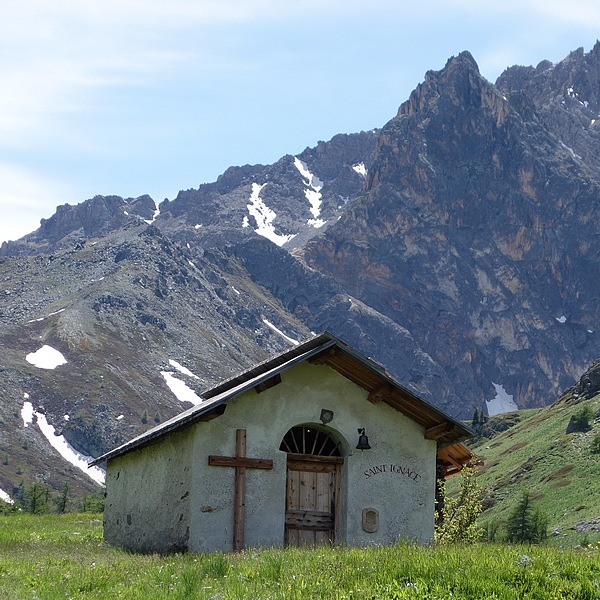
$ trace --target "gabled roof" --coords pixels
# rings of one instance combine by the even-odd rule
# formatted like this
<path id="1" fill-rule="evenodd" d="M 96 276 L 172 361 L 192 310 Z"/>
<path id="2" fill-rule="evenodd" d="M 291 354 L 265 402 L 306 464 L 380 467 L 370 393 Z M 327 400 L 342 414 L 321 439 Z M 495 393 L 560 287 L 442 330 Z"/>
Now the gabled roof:
<path id="1" fill-rule="evenodd" d="M 149 444 L 165 435 L 200 421 L 209 420 L 223 414 L 229 400 L 252 388 L 260 389 L 286 370 L 299 363 L 306 361 L 327 365 L 369 392 L 368 399 L 374 403 L 381 401 L 386 403 L 424 427 L 426 437 L 437 441 L 440 451 L 437 456 L 451 469 L 459 468 L 471 459 L 471 453 L 461 442 L 473 436 L 473 431 L 460 421 L 453 418 L 401 385 L 379 364 L 361 354 L 332 334 L 325 332 L 241 373 L 201 394 L 205 401 L 188 409 L 176 416 L 90 462 L 91 466 L 127 453 L 135 449 Z"/>

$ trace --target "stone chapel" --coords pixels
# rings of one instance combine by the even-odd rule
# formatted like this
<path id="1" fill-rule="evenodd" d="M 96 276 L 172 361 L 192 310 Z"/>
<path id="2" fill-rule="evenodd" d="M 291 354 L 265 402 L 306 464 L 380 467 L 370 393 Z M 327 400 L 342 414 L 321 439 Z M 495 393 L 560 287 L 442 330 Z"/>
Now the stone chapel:
<path id="1" fill-rule="evenodd" d="M 436 478 L 459 471 L 472 457 L 463 442 L 473 434 L 470 429 L 395 381 L 384 368 L 329 333 L 323 333 L 203 393 L 203 402 L 92 461 L 91 465 L 107 463 L 104 527 L 106 542 L 129 550 L 148 552 L 193 551 L 238 551 L 248 547 L 336 544 L 359 545 L 392 543 L 399 538 L 427 543 L 433 539 Z"/>

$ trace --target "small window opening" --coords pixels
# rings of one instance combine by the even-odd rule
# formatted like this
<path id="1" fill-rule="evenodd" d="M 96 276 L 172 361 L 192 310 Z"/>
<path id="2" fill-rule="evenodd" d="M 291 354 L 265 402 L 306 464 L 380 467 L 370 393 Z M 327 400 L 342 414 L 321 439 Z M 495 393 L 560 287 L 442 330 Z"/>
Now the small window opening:
<path id="1" fill-rule="evenodd" d="M 322 430 L 315 426 L 303 426 L 295 426 L 287 432 L 282 441 L 279 449 L 288 453 L 295 454 L 301 454 L 321 456 L 341 456 L 339 443 L 334 440 L 329 432 Z"/>

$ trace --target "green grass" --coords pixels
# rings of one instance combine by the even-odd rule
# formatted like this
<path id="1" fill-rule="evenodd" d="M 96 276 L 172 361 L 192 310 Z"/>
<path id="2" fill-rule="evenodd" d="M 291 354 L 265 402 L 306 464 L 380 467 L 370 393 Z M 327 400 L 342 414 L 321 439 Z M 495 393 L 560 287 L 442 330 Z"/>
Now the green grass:
<path id="1" fill-rule="evenodd" d="M 338 548 L 253 550 L 237 554 L 140 555 L 127 553 L 103 544 L 100 518 L 82 514 L 37 516 L 19 514 L 0 517 L 0 597 L 6 600 L 103 599 L 182 599 L 219 600 L 247 598 L 255 600 L 328 598 L 333 599 L 474 599 L 594 599 L 600 597 L 600 550 L 591 548 L 577 550 L 546 547 L 514 547 L 486 544 L 446 547 L 422 547 L 406 543 L 357 549 Z"/>
<path id="2" fill-rule="evenodd" d="M 584 541 L 593 542 L 600 539 L 600 532 L 595 529 L 583 531 L 582 523 L 600 518 L 600 456 L 591 451 L 592 439 L 600 430 L 600 423 L 591 422 L 591 431 L 565 434 L 570 417 L 587 404 L 595 414 L 600 408 L 600 395 L 588 400 L 577 402 L 568 397 L 546 408 L 528 412 L 521 422 L 490 440 L 485 440 L 472 449 L 485 462 L 478 478 L 480 487 L 484 489 L 484 511 L 480 520 L 484 528 L 489 522 L 503 523 L 525 490 L 530 494 L 534 505 L 548 516 L 550 524 L 549 543 L 574 546 Z"/>

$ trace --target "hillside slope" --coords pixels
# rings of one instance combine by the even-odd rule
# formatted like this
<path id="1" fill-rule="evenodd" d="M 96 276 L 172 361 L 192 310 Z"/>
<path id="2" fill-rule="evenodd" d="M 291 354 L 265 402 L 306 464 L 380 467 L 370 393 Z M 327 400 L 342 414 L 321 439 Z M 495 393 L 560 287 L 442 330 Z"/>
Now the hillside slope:
<path id="1" fill-rule="evenodd" d="M 548 407 L 524 412 L 519 423 L 491 439 L 483 439 L 472 448 L 485 465 L 479 470 L 479 482 L 484 491 L 483 510 L 481 522 L 485 528 L 493 524 L 499 527 L 499 538 L 510 513 L 524 492 L 528 492 L 535 506 L 549 517 L 550 542 L 563 545 L 575 545 L 586 539 L 592 541 L 600 538 L 600 456 L 592 442 L 600 433 L 600 360 L 586 371 L 577 385 L 567 390 L 559 400 Z M 587 406 L 593 416 L 588 430 L 568 432 L 571 418 Z"/>

